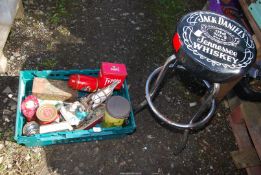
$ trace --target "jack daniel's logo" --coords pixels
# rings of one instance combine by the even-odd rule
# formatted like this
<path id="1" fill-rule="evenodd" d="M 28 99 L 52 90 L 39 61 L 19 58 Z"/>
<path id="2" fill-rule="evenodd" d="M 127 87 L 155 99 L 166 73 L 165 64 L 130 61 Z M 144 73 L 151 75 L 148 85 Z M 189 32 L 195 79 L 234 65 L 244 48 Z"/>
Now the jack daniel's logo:
<path id="1" fill-rule="evenodd" d="M 246 34 L 245 31 L 240 28 L 231 22 L 227 20 L 222 16 L 216 16 L 205 14 L 199 14 L 199 18 L 198 21 L 203 23 L 207 22 L 205 23 L 212 24 L 210 23 L 219 24 L 217 25 L 222 26 L 227 29 L 231 31 L 231 32 L 235 32 L 236 34 L 242 38 L 244 38 Z"/>
<path id="2" fill-rule="evenodd" d="M 183 20 L 181 25 L 183 25 L 181 37 L 185 47 L 191 51 L 197 57 L 199 57 L 201 62 L 208 62 L 212 64 L 212 66 L 219 66 L 228 67 L 234 69 L 242 67 L 245 67 L 250 64 L 253 57 L 252 49 L 255 47 L 253 42 L 250 38 L 245 29 L 236 23 L 231 20 L 220 15 L 209 12 L 194 12 L 189 15 Z"/>

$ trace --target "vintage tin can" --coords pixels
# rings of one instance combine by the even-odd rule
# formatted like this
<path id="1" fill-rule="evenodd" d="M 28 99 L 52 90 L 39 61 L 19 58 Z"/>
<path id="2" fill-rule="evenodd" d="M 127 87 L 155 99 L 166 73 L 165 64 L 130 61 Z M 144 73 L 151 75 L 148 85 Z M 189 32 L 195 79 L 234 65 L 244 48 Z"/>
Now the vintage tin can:
<path id="1" fill-rule="evenodd" d="M 21 110 L 23 114 L 28 122 L 32 121 L 36 119 L 35 114 L 39 105 L 38 99 L 34 96 L 32 95 L 30 95 L 26 97 L 23 101 L 21 105 Z"/>
<path id="2" fill-rule="evenodd" d="M 69 77 L 68 86 L 69 86 L 74 89 L 82 91 L 93 92 L 95 92 L 98 88 L 98 80 L 97 78 L 85 75 L 78 74 L 74 74 Z"/>
<path id="3" fill-rule="evenodd" d="M 120 81 L 118 85 L 117 85 L 115 89 L 117 90 L 121 89 L 125 79 L 126 79 L 127 75 L 127 70 L 125 64 L 118 64 L 114 63 L 102 62 L 99 74 L 99 88 L 103 88 L 108 86 L 109 85 L 114 81 L 116 80 Z"/>
<path id="4" fill-rule="evenodd" d="M 26 123 L 23 128 L 23 135 L 30 136 L 36 134 L 40 133 L 39 132 L 39 127 L 40 127 L 38 123 L 34 121 L 33 121 Z"/>
<path id="5" fill-rule="evenodd" d="M 129 116 L 131 108 L 130 104 L 128 100 L 120 96 L 111 96 L 113 97 L 109 98 L 106 104 L 106 108 L 104 117 L 103 126 L 105 127 L 122 126 L 124 122 Z"/>
<path id="6" fill-rule="evenodd" d="M 55 106 L 51 104 L 45 104 L 41 106 L 37 109 L 36 115 L 38 120 L 41 125 L 48 124 L 53 122 L 59 117 L 58 112 Z"/>

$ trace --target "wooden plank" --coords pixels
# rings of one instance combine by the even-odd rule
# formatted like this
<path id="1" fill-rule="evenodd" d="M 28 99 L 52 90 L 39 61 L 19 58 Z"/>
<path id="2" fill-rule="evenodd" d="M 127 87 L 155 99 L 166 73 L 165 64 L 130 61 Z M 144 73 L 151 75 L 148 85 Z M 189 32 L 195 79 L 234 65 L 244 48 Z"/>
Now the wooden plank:
<path id="1" fill-rule="evenodd" d="M 239 150 L 250 149 L 248 148 L 252 149 L 253 147 L 253 146 L 250 139 L 246 128 L 245 123 L 242 123 L 238 124 L 234 123 L 231 117 L 231 115 L 229 115 L 228 118 L 229 122 L 236 140 L 236 142 L 238 146 Z M 246 168 L 247 173 L 250 175 L 254 175 L 261 174 L 261 166 L 254 166 L 252 167 Z M 243 116 L 239 116 L 237 117 L 241 117 Z"/>
<path id="2" fill-rule="evenodd" d="M 241 103 L 241 102 L 240 98 L 236 95 L 232 93 L 229 93 L 227 96 L 227 100 L 224 100 L 224 103 L 228 103 L 226 104 L 228 107 L 232 112 L 233 113 L 236 108 L 238 108 Z"/>
<path id="3" fill-rule="evenodd" d="M 239 150 L 243 150 L 245 149 L 252 148 L 253 146 L 250 139 L 246 128 L 245 123 L 234 123 L 232 119 L 232 116 L 230 115 L 228 116 L 230 124 L 230 125 L 234 134 L 236 141 L 236 142 L 238 145 Z"/>
<path id="4" fill-rule="evenodd" d="M 254 35 L 252 36 L 255 43 L 257 52 L 256 55 L 257 60 L 261 60 L 261 43 L 260 45 L 261 42 L 258 41 L 256 36 Z"/>
<path id="5" fill-rule="evenodd" d="M 260 158 L 261 158 L 261 103 L 243 102 L 242 104 L 242 108 L 243 116 L 245 120 L 249 133 L 252 139 L 254 145 Z"/>
<path id="6" fill-rule="evenodd" d="M 261 42 L 261 31 L 254 19 L 250 12 L 249 13 L 248 7 L 251 2 L 247 0 L 239 0 L 239 2 L 244 12 L 244 13 L 248 20 L 257 38 L 259 42 L 260 44 Z"/>
<path id="7" fill-rule="evenodd" d="M 247 149 L 239 151 L 235 151 L 231 152 L 231 155 L 237 168 L 239 169 L 246 168 L 254 166 L 259 166 L 261 165 L 261 161 L 258 156 L 255 149 L 254 148 L 251 148 Z"/>
<path id="8" fill-rule="evenodd" d="M 234 110 L 232 110 L 231 114 L 231 118 L 233 121 L 233 123 L 237 124 L 244 123 L 244 120 L 241 113 L 243 113 L 241 111 L 241 107 L 240 106 L 236 106 L 238 107 L 234 108 Z"/>

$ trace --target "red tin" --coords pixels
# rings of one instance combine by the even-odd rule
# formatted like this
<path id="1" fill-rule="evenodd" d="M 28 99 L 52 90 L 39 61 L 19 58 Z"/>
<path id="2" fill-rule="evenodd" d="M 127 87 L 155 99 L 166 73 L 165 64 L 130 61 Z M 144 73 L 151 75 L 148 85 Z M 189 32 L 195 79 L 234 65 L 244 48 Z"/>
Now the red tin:
<path id="1" fill-rule="evenodd" d="M 69 86 L 74 89 L 82 91 L 93 92 L 95 92 L 98 88 L 98 80 L 97 78 L 85 75 L 77 74 L 72 74 L 74 75 L 70 75 L 68 83 L 68 87 Z"/>
<path id="2" fill-rule="evenodd" d="M 35 116 L 36 111 L 39 106 L 39 104 L 38 100 L 35 96 L 31 95 L 27 96 L 23 102 L 22 101 L 21 108 L 22 112 L 28 122 L 33 121 L 36 119 Z"/>
<path id="3" fill-rule="evenodd" d="M 118 64 L 114 63 L 102 62 L 99 74 L 99 88 L 102 88 L 106 87 L 112 83 L 113 81 L 118 80 L 121 82 L 116 86 L 116 90 L 122 89 L 121 88 L 127 76 L 127 72 L 125 64 Z"/>

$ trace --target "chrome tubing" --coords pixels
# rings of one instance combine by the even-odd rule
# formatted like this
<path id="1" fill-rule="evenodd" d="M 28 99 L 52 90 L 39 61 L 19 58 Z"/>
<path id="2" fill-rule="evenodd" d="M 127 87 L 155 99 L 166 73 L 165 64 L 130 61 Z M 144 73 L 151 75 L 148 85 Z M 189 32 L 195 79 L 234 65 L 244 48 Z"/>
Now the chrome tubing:
<path id="1" fill-rule="evenodd" d="M 211 86 L 207 81 L 203 80 L 204 84 L 205 84 L 209 91 L 209 94 L 206 99 L 200 107 L 199 109 L 189 122 L 189 124 L 183 124 L 175 122 L 169 119 L 158 111 L 156 107 L 154 105 L 152 101 L 153 98 L 159 86 L 163 79 L 168 68 L 172 67 L 176 68 L 180 68 L 184 69 L 184 67 L 180 67 L 176 66 L 176 59 L 175 55 L 171 55 L 167 60 L 164 65 L 154 70 L 149 76 L 146 82 L 145 90 L 146 98 L 147 102 L 151 109 L 157 117 L 157 118 L 171 126 L 178 129 L 198 129 L 204 126 L 212 117 L 215 111 L 216 107 L 216 102 L 214 98 L 214 94 L 218 93 L 219 88 L 219 84 L 215 83 L 213 87 L 211 89 Z M 210 101 L 211 101 L 211 106 L 209 111 L 207 115 L 201 120 L 197 122 L 193 122 L 198 119 Z M 153 86 L 152 92 L 150 92 L 150 88 L 151 80 L 158 74 L 159 74 Z M 171 62 L 175 62 L 172 64 L 171 66 Z"/>
<path id="2" fill-rule="evenodd" d="M 152 90 L 151 94 L 150 92 L 150 97 L 153 99 L 162 81 L 165 76 L 166 72 L 167 72 L 168 68 L 172 68 L 176 66 L 176 57 L 175 55 L 171 55 L 165 62 L 163 66 L 162 66 L 163 68 L 159 74 L 159 77 L 158 75 L 157 79 L 153 85 Z M 139 112 L 148 104 L 146 99 L 140 103 L 139 106 L 134 109 L 134 112 L 135 114 Z"/>

